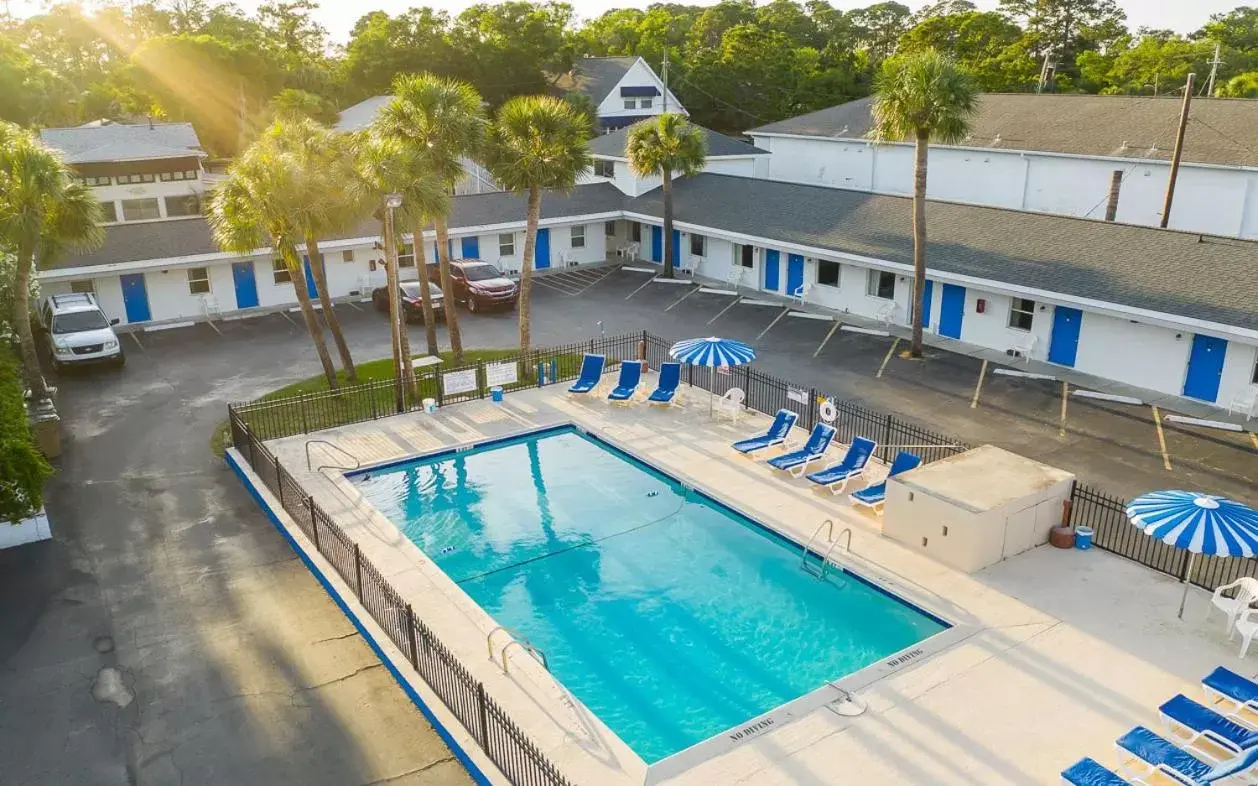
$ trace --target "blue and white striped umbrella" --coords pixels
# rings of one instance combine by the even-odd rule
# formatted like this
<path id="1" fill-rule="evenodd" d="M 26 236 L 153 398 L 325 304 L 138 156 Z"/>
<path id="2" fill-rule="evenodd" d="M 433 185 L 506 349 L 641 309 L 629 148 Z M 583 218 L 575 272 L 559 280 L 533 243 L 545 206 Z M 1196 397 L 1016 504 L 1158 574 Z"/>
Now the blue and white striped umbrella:
<path id="1" fill-rule="evenodd" d="M 678 342 L 670 348 L 670 356 L 683 363 L 694 366 L 706 366 L 712 369 L 723 366 L 728 367 L 749 363 L 756 358 L 755 351 L 749 346 L 741 342 L 715 337 L 689 339 Z M 710 416 L 712 413 L 714 394 L 714 372 L 710 370 Z"/>
<path id="2" fill-rule="evenodd" d="M 1164 490 L 1142 495 L 1129 502 L 1125 511 L 1130 521 L 1152 537 L 1177 548 L 1189 551 L 1191 556 L 1183 579 L 1185 583 L 1185 597 L 1195 555 L 1253 558 L 1258 554 L 1258 509 L 1218 496 L 1179 490 Z M 1179 614 L 1182 619 L 1184 605 L 1182 600 Z"/>
<path id="3" fill-rule="evenodd" d="M 742 342 L 714 337 L 690 339 L 678 342 L 670 349 L 670 356 L 676 360 L 689 365 L 713 367 L 742 365 L 750 362 L 756 358 L 755 350 Z"/>

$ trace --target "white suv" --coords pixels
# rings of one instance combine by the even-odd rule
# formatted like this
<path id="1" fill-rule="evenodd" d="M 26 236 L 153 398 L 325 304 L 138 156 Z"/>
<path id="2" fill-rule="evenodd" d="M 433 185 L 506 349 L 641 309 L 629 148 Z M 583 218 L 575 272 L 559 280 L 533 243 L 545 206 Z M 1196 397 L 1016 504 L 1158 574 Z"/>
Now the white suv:
<path id="1" fill-rule="evenodd" d="M 46 333 L 54 367 L 59 368 L 67 365 L 96 362 L 110 362 L 120 366 L 126 362 L 118 337 L 112 328 L 119 320 L 110 321 L 100 309 L 94 295 L 86 293 L 52 295 L 46 298 L 40 311 L 40 325 Z"/>

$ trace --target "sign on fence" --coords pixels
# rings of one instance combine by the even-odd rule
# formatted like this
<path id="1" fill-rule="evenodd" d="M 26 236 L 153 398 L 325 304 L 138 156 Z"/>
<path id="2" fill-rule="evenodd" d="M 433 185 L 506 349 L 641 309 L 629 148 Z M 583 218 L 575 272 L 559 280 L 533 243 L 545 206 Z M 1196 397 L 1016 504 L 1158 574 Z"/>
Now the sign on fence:
<path id="1" fill-rule="evenodd" d="M 730 367 L 727 365 L 721 365 L 716 368 L 716 373 L 722 375 L 729 376 L 731 373 Z"/>
<path id="2" fill-rule="evenodd" d="M 447 395 L 477 391 L 477 369 L 468 369 L 459 371 L 450 372 L 442 374 L 443 393 Z"/>
<path id="3" fill-rule="evenodd" d="M 808 404 L 808 391 L 788 387 L 786 395 L 788 400 L 803 404 Z"/>
<path id="4" fill-rule="evenodd" d="M 490 363 L 485 365 L 486 385 L 489 386 L 506 385 L 518 382 L 518 367 L 516 362 L 504 362 L 502 363 Z"/>

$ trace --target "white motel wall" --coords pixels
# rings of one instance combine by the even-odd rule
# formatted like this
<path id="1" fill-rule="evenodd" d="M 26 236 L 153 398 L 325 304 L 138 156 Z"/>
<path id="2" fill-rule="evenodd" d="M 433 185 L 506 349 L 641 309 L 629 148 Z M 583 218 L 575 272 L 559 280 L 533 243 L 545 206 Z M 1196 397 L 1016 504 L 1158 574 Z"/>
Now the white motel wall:
<path id="1" fill-rule="evenodd" d="M 1124 171 L 1117 215 L 1118 222 L 1159 226 L 1169 174 L 1169 162 L 1132 158 L 1088 156 L 1030 151 L 931 146 L 929 156 L 928 196 L 933 199 L 1093 218 L 1104 218 L 1113 170 Z M 765 157 L 769 179 L 900 195 L 912 193 L 913 146 L 901 143 L 875 144 L 866 140 L 751 133 L 755 145 L 773 154 Z M 1258 238 L 1258 169 L 1188 163 L 1181 166 L 1169 228 L 1234 237 Z"/>

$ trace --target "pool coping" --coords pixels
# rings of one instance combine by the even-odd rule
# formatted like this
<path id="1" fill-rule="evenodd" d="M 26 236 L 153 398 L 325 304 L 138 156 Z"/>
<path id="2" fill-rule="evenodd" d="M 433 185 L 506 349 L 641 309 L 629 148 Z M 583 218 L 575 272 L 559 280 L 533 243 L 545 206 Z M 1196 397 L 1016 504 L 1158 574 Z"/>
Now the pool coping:
<path id="1" fill-rule="evenodd" d="M 647 763 L 554 675 L 542 668 L 544 676 L 640 761 L 646 772 L 644 785 L 655 784 L 684 772 L 823 708 L 841 715 L 837 707 L 849 701 L 852 692 L 869 686 L 900 671 L 913 667 L 955 646 L 981 631 L 981 627 L 950 619 L 946 612 L 923 600 L 911 600 L 909 588 L 875 564 L 848 551 L 848 557 L 855 556 L 872 576 L 862 575 L 858 570 L 835 559 L 832 565 L 879 592 L 943 625 L 947 628 L 888 655 L 879 660 L 652 763 Z M 473 440 L 367 464 L 328 478 L 336 487 L 350 487 L 361 503 L 399 532 L 434 567 L 449 587 L 495 625 L 500 622 L 481 607 L 462 587 L 402 532 L 400 527 L 365 498 L 352 479 L 361 475 L 406 464 L 429 461 L 548 433 L 575 431 L 653 473 L 676 482 L 716 506 L 741 517 L 785 547 L 797 548 L 820 560 L 825 556 L 734 503 L 723 499 L 718 491 L 686 474 L 661 468 L 618 440 L 570 419 L 555 423 L 529 427 L 487 439 Z"/>

